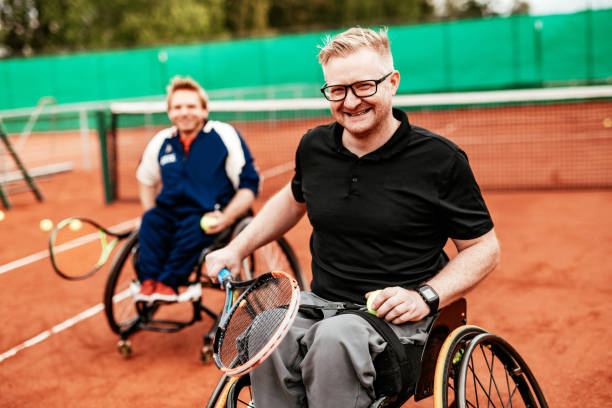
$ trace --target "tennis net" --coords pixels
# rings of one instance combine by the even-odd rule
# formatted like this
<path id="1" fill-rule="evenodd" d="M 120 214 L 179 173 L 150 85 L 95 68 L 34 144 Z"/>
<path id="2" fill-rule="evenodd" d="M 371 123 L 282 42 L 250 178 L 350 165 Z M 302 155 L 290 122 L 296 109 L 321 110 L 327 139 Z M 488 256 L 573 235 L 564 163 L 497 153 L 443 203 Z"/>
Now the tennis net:
<path id="1" fill-rule="evenodd" d="M 466 151 L 477 179 L 483 190 L 607 188 L 612 186 L 612 86 L 583 87 L 437 94 L 405 95 L 394 97 L 395 107 L 405 110 L 411 123 L 447 137 Z M 253 100 L 245 101 L 212 101 L 210 118 L 231 123 L 240 131 L 250 147 L 260 169 L 266 178 L 277 182 L 263 184 L 272 191 L 290 179 L 295 151 L 300 138 L 309 128 L 332 121 L 327 102 L 321 99 Z M 158 130 L 169 125 L 164 101 L 146 102 L 112 103 L 108 131 L 102 130 L 106 136 L 109 188 L 114 189 L 111 195 L 118 198 L 135 197 L 137 190 L 134 173 L 140 156 L 147 142 Z"/>

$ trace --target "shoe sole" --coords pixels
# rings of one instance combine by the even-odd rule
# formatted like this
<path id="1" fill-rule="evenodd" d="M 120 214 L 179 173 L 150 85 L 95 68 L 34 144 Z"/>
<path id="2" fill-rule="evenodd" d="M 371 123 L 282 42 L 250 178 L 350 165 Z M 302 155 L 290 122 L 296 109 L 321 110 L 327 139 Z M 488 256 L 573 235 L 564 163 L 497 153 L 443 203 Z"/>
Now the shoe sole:
<path id="1" fill-rule="evenodd" d="M 150 296 L 137 294 L 135 295 L 134 296 L 134 302 L 142 302 L 151 303 L 153 302 L 151 294 Z"/>
<path id="2" fill-rule="evenodd" d="M 150 297 L 150 301 L 152 302 L 173 303 L 178 301 L 178 295 L 170 295 L 154 294 Z"/>

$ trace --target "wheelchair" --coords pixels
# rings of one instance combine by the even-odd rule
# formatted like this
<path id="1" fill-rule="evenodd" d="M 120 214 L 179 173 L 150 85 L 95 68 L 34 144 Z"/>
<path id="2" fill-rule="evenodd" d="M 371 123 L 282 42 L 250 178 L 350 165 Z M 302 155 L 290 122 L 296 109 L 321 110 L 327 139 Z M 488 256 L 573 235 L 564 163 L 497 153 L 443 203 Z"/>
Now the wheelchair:
<path id="1" fill-rule="evenodd" d="M 518 352 L 507 342 L 497 335 L 486 332 L 484 329 L 466 324 L 467 310 L 465 299 L 460 299 L 440 310 L 431 325 L 428 336 L 421 354 L 418 379 L 415 388 L 414 394 L 400 395 L 379 395 L 369 408 L 399 408 L 413 395 L 416 402 L 433 395 L 433 408 L 505 407 L 540 407 L 544 408 L 548 407 L 543 393 L 533 373 Z M 239 377 L 222 376 L 209 398 L 206 408 L 220 408 L 255 407 L 250 391 L 250 378 L 248 374 Z"/>
<path id="2" fill-rule="evenodd" d="M 250 213 L 240 218 L 236 223 L 219 234 L 211 246 L 203 249 L 191 274 L 179 288 L 179 299 L 177 303 L 191 303 L 190 313 L 182 313 L 179 320 L 173 315 L 171 319 L 161 310 L 173 304 L 134 302 L 134 296 L 140 289 L 138 262 L 139 255 L 138 246 L 138 230 L 133 230 L 112 260 L 104 292 L 104 309 L 106 318 L 112 331 L 119 335 L 118 350 L 123 357 L 129 357 L 132 352 L 132 345 L 129 337 L 142 330 L 170 333 L 176 332 L 201 320 L 203 312 L 214 320 L 213 326 L 204 336 L 200 356 L 203 362 L 208 362 L 212 357 L 212 345 L 220 314 L 213 309 L 215 304 L 220 311 L 223 304 L 224 291 L 218 285 L 214 285 L 202 271 L 205 258 L 208 253 L 226 245 L 251 222 L 252 217 Z M 282 270 L 293 275 L 301 288 L 306 288 L 307 282 L 294 251 L 285 238 L 281 237 L 257 250 L 243 261 L 239 279 L 247 280 L 272 270 Z M 203 301 L 210 301 L 210 306 L 205 305 Z M 210 289 L 204 294 L 203 289 Z"/>

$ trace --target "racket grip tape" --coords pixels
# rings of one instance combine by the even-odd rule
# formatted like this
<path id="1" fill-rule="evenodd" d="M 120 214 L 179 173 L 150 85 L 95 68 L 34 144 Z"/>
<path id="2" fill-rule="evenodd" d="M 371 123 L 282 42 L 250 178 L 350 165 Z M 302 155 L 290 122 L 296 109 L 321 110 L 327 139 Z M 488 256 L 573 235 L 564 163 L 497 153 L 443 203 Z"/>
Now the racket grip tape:
<path id="1" fill-rule="evenodd" d="M 227 268 L 223 268 L 219 273 L 217 277 L 218 282 L 222 285 L 220 286 L 224 286 L 224 282 L 232 277 L 231 273 Z"/>

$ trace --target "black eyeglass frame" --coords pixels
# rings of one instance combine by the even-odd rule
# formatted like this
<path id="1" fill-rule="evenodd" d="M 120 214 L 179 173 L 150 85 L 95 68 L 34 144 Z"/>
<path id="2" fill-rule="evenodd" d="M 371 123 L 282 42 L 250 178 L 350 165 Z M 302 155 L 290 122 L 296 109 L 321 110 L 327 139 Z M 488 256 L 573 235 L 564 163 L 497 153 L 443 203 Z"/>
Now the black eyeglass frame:
<path id="1" fill-rule="evenodd" d="M 321 87 L 320 90 L 325 98 L 329 101 L 335 102 L 344 100 L 348 93 L 348 89 L 350 88 L 354 95 L 359 98 L 363 98 L 372 96 L 376 94 L 378 89 L 378 85 L 388 78 L 394 71 L 392 71 L 377 80 L 362 80 L 346 85 L 339 84 L 335 85 L 328 85 L 326 84 Z M 356 90 L 352 86 L 365 82 L 373 82 L 375 85 L 374 90 L 371 94 L 365 95 L 358 95 Z M 344 94 L 342 98 L 336 99 L 330 99 L 327 95 L 325 90 L 332 87 L 344 87 Z"/>

